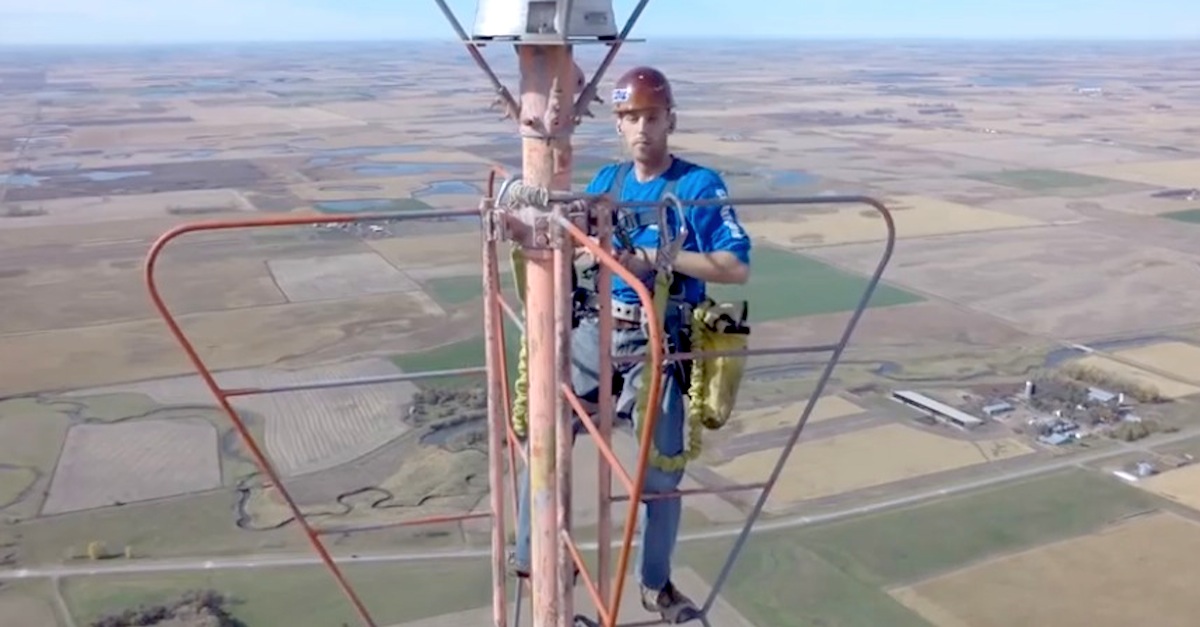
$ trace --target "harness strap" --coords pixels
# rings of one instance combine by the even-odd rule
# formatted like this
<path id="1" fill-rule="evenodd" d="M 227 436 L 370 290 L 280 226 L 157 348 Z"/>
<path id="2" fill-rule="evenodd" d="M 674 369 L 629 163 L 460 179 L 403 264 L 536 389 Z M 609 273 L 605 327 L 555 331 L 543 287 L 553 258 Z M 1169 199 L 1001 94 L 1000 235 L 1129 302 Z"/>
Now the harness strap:
<path id="1" fill-rule="evenodd" d="M 651 208 L 641 208 L 637 210 L 623 211 L 619 212 L 615 220 L 616 226 L 627 231 L 633 231 L 641 228 L 658 225 L 658 214 Z M 604 193 L 609 194 L 616 188 L 616 196 L 618 200 L 623 192 L 628 177 L 632 170 L 633 165 L 632 161 L 621 162 L 618 168 Z M 678 183 L 678 178 L 668 178 L 665 183 L 664 187 L 659 197 L 669 194 L 673 194 Z"/>

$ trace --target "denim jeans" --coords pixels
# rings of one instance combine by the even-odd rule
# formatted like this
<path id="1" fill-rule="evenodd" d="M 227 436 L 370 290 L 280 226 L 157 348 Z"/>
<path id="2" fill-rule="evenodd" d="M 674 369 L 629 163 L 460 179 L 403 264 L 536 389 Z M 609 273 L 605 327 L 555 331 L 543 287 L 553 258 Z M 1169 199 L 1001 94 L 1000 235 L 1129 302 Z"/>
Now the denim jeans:
<path id="1" fill-rule="evenodd" d="M 645 500 L 639 514 L 640 544 L 638 558 L 641 585 L 654 590 L 661 590 L 670 579 L 672 557 L 681 520 L 682 506 L 681 497 Z M 574 391 L 583 400 L 594 404 L 598 402 L 600 376 L 613 376 L 599 373 L 599 330 L 597 317 L 582 319 L 573 332 L 571 346 L 572 364 L 571 375 Z M 664 367 L 662 406 L 653 438 L 656 449 L 664 456 L 680 455 L 685 445 L 686 402 L 677 373 L 680 369 L 668 362 Z M 623 381 L 615 406 L 615 425 L 632 421 L 644 366 L 643 362 L 614 364 L 614 369 Z M 519 568 L 527 570 L 531 561 L 530 544 L 529 475 L 527 466 L 520 472 L 516 545 L 516 563 Z M 644 355 L 648 347 L 648 337 L 641 328 L 621 328 L 613 330 L 612 343 L 613 355 Z M 646 472 L 643 493 L 648 494 L 665 493 L 677 490 L 684 471 L 666 472 L 649 465 Z M 667 341 L 677 347 L 683 320 L 677 307 L 669 307 L 666 319 Z M 584 429 L 577 416 L 572 429 L 572 440 Z"/>

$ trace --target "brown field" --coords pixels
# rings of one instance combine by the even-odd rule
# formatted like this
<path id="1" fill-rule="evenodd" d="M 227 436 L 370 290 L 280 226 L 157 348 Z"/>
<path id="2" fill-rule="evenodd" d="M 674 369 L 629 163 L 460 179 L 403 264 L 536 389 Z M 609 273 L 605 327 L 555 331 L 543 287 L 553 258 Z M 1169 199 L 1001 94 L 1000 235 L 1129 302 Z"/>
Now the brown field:
<path id="1" fill-rule="evenodd" d="M 945 142 L 933 142 L 922 144 L 919 149 L 939 153 L 949 153 L 1010 163 L 1022 168 L 1045 168 L 1049 169 L 1074 168 L 1078 171 L 1083 171 L 1080 167 L 1095 164 L 1118 164 L 1133 161 L 1145 161 L 1146 155 L 1138 151 L 1110 146 L 1092 145 L 1080 142 L 1061 142 L 1051 138 L 1023 137 L 993 137 L 981 141 L 977 138 L 965 138 L 961 141 Z"/>
<path id="2" fill-rule="evenodd" d="M 239 126 L 261 124 L 266 125 L 283 125 L 298 130 L 339 126 L 360 126 L 366 123 L 350 117 L 314 107 L 277 107 L 236 105 L 216 108 L 198 107 L 184 107 L 179 110 L 181 114 L 191 116 L 197 125 L 231 125 Z"/>
<path id="3" fill-rule="evenodd" d="M 1090 535 L 999 558 L 891 592 L 894 597 L 938 627 L 1008 627 L 1012 625 L 1087 625 L 1091 627 L 1124 627 L 1128 625 L 1154 625 L 1164 627 L 1190 627 L 1200 612 L 1200 597 L 1194 594 L 1194 556 L 1200 549 L 1200 528 L 1195 523 L 1171 514 L 1158 514 L 1139 518 Z"/>
<path id="4" fill-rule="evenodd" d="M 1153 493 L 1191 508 L 1200 511 L 1200 464 L 1190 464 L 1190 465 L 1174 469 L 1140 480 L 1136 485 Z"/>
<path id="5" fill-rule="evenodd" d="M 305 201 L 312 202 L 353 199 L 394 198 L 408 197 L 414 189 L 419 189 L 433 181 L 446 178 L 446 174 L 417 174 L 388 177 L 354 178 L 348 177 L 336 180 L 324 180 L 320 182 L 299 184 L 290 186 L 288 191 Z"/>
<path id="6" fill-rule="evenodd" d="M 179 316 L 180 323 L 213 369 L 246 368 L 278 363 L 282 360 L 302 364 L 355 355 L 394 354 L 436 344 L 437 339 L 427 340 L 418 336 L 426 309 L 423 301 L 401 292 L 344 301 L 275 305 L 256 308 Z M 75 389 L 190 373 L 193 369 L 160 320 L 155 319 L 70 329 L 0 336 L 0 352 L 23 368 L 7 372 L 0 382 L 0 396 L 58 389 Z"/>
<path id="7" fill-rule="evenodd" d="M 17 219 L 0 219 L 0 229 L 22 229 L 31 227 L 84 225 L 117 220 L 139 220 L 174 215 L 195 219 L 248 211 L 254 208 L 236 190 L 218 189 L 132 195 L 68 198 L 20 203 L 20 207 L 43 214 Z"/>
<path id="8" fill-rule="evenodd" d="M 1130 380 L 1139 384 L 1153 387 L 1160 394 L 1165 398 L 1176 399 L 1200 393 L 1200 388 L 1155 374 L 1101 355 L 1089 355 L 1075 361 L 1082 366 L 1096 368 L 1116 376 Z"/>
<path id="9" fill-rule="evenodd" d="M 931 434 L 903 425 L 891 424 L 800 443 L 789 458 L 766 506 L 768 511 L 783 511 L 802 501 L 829 496 L 971 465 L 1006 459 L 1030 453 L 1033 449 L 1012 438 L 970 442 Z M 780 447 L 747 454 L 711 469 L 734 483 L 746 483 L 764 480 L 781 455 Z"/>
<path id="10" fill-rule="evenodd" d="M 930 345 L 963 343 L 970 345 L 1002 348 L 1038 341 L 1023 331 L 993 318 L 968 309 L 937 301 L 926 301 L 893 307 L 869 309 L 860 320 L 852 337 L 849 350 L 894 347 L 919 348 Z M 833 343 L 839 338 L 848 320 L 847 312 L 807 316 L 798 320 L 777 320 L 756 325 L 751 341 L 752 347 Z M 921 346 L 913 346 L 919 340 Z"/>
<path id="11" fill-rule="evenodd" d="M 1019 236 L 1000 233 L 980 233 L 928 240 L 919 245 L 899 248 L 887 273 L 891 281 L 1006 320 L 1031 332 L 1063 338 L 1084 338 L 1102 335 L 1109 336 L 1190 323 L 1200 305 L 1200 294 L 1188 287 L 1200 281 L 1200 267 L 1184 255 L 1147 245 L 1131 247 L 1115 236 L 1101 235 L 1078 226 L 1021 229 Z M 811 253 L 827 261 L 862 272 L 868 271 L 875 252 L 868 244 L 816 249 Z M 1087 273 L 1063 272 L 1063 268 L 1088 267 Z"/>
<path id="12" fill-rule="evenodd" d="M 413 268 L 439 266 L 450 264 L 465 268 L 472 264 L 477 268 L 481 268 L 480 253 L 480 234 L 476 232 L 458 233 L 423 237 L 419 239 L 407 238 L 388 238 L 372 240 L 366 243 L 397 267 L 406 269 Z M 502 251 L 500 257 L 508 258 L 507 251 Z M 473 273 L 478 274 L 481 270 L 477 270 Z"/>
<path id="13" fill-rule="evenodd" d="M 1200 385 L 1200 346 L 1182 342 L 1164 342 L 1112 352 L 1113 356 L 1145 366 L 1152 370 L 1170 375 L 1174 378 L 1186 380 Z"/>
<path id="14" fill-rule="evenodd" d="M 1119 212 L 1133 216 L 1154 216 L 1171 211 L 1190 208 L 1187 202 L 1179 199 L 1155 197 L 1143 191 L 1132 193 L 1116 194 L 1072 201 L 1067 205 L 1083 209 L 1094 208 Z M 1061 207 L 1061 200 L 1057 204 Z M 1047 205 L 1053 204 L 1047 201 Z"/>
<path id="15" fill-rule="evenodd" d="M 1108 163 L 1080 168 L 1074 168 L 1075 172 L 1162 187 L 1179 188 L 1187 188 L 1196 186 L 1196 172 L 1200 170 L 1200 159 L 1180 159 L 1182 160 L 1146 161 L 1138 163 Z"/>
<path id="16" fill-rule="evenodd" d="M 235 398 L 232 404 L 240 412 L 252 412 L 265 422 L 265 450 L 281 474 L 295 475 L 318 471 L 352 461 L 384 445 L 408 431 L 408 424 L 402 420 L 416 388 L 409 381 L 384 384 L 291 392 Z M 216 376 L 219 384 L 228 389 L 265 387 L 398 374 L 399 370 L 387 359 L 370 359 L 296 370 L 264 369 L 221 371 Z M 81 396 L 108 393 L 131 393 L 142 394 L 165 406 L 209 406 L 216 403 L 198 376 L 192 375 L 95 388 L 71 394 Z"/>
<path id="17" fill-rule="evenodd" d="M 140 264 L 131 258 L 113 261 L 98 261 L 91 265 L 28 264 L 21 275 L 0 279 L 0 334 L 58 330 L 140 320 L 157 316 L 150 303 Z M 165 255 L 158 274 L 162 296 L 174 313 L 183 314 L 283 304 L 287 302 L 262 260 L 240 257 L 194 262 L 190 260 L 176 261 Z M 48 308 L 45 303 L 61 303 L 65 306 Z"/>
<path id="18" fill-rule="evenodd" d="M 221 471 L 216 428 L 206 420 L 148 420 L 96 425 L 92 424 L 75 425 L 68 431 L 61 457 L 42 510 L 43 514 L 50 515 L 155 499 L 213 489 L 221 486 Z"/>
<path id="19" fill-rule="evenodd" d="M 421 290 L 418 285 L 376 253 L 367 252 L 352 254 L 320 257 L 279 259 L 268 261 L 267 265 L 276 284 L 291 303 L 297 302 L 345 299 L 372 294 L 398 292 L 415 292 Z M 439 310 L 428 312 L 434 316 L 443 313 Z"/>
<path id="20" fill-rule="evenodd" d="M 0 588 L 0 625 L 7 627 L 58 627 L 62 626 L 50 596 L 50 584 L 44 583 L 36 585 L 22 583 L 15 585 L 6 585 Z"/>
<path id="21" fill-rule="evenodd" d="M 730 425 L 735 427 L 738 433 L 747 434 L 764 432 L 786 427 L 793 427 L 808 401 L 803 401 L 785 405 L 759 408 L 736 412 L 731 418 Z M 840 396 L 834 395 L 825 395 L 818 401 L 809 417 L 810 424 L 862 413 L 866 410 Z"/>
<path id="22" fill-rule="evenodd" d="M 874 210 L 864 205 L 821 214 L 805 213 L 787 221 L 766 221 L 756 222 L 747 227 L 752 234 L 780 246 L 792 248 L 877 241 L 885 239 L 886 233 L 883 222 Z M 900 196 L 885 202 L 893 212 L 898 239 L 967 232 L 1037 226 L 1043 223 L 1025 217 L 977 208 L 937 199 L 912 196 Z"/>
<path id="23" fill-rule="evenodd" d="M 140 254 L 144 255 L 156 238 L 174 226 L 191 220 L 182 216 L 165 216 L 158 218 L 112 220 L 92 224 L 83 229 L 65 228 L 61 226 L 30 226 L 22 228 L 0 228 L 0 251 L 11 252 L 15 249 L 42 246 L 64 246 L 73 248 L 120 243 L 138 247 Z M 53 255 L 45 255 L 43 261 L 53 261 Z"/>

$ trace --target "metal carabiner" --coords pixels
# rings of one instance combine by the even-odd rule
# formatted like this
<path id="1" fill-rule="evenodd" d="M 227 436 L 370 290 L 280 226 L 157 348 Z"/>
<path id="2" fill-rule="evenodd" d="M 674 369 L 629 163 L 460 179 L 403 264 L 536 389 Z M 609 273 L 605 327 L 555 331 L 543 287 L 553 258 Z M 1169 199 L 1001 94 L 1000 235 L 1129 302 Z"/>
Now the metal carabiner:
<path id="1" fill-rule="evenodd" d="M 659 244 L 656 259 L 657 270 L 669 269 L 678 253 L 682 248 L 688 234 L 686 223 L 684 217 L 684 209 L 682 201 L 673 193 L 666 193 L 662 198 L 657 207 L 659 215 Z M 678 231 L 672 238 L 668 210 L 674 209 L 678 222 Z"/>

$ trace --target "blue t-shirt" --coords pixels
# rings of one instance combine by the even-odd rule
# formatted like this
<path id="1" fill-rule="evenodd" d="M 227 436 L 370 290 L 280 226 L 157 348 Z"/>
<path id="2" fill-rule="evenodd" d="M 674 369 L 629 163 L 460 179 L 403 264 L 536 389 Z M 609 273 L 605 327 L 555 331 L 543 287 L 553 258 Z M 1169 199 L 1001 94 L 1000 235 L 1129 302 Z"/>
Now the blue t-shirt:
<path id="1" fill-rule="evenodd" d="M 703 253 L 726 251 L 733 253 L 744 263 L 748 263 L 751 246 L 750 238 L 738 220 L 735 209 L 729 205 L 694 206 L 686 204 L 688 200 L 698 200 L 727 197 L 727 189 L 720 175 L 712 170 L 679 158 L 675 157 L 669 169 L 654 179 L 643 183 L 639 182 L 630 167 L 622 189 L 616 189 L 619 164 L 611 164 L 601 169 L 588 186 L 586 193 L 593 194 L 611 193 L 620 202 L 658 201 L 666 189 L 668 179 L 676 181 L 673 192 L 684 204 L 684 216 L 688 231 L 682 250 Z M 682 297 L 686 302 L 694 304 L 701 302 L 706 294 L 704 281 L 676 273 L 676 281 L 682 289 Z M 658 227 L 652 218 L 649 226 L 639 227 L 629 235 L 634 247 L 657 249 L 659 241 Z M 640 304 L 636 292 L 618 276 L 613 273 L 612 280 L 613 297 L 621 303 Z M 623 211 L 658 212 L 655 207 L 623 209 Z M 614 246 L 620 246 L 620 241 L 614 237 Z M 667 212 L 673 218 L 675 212 Z"/>

